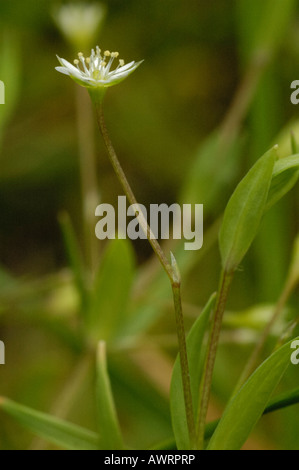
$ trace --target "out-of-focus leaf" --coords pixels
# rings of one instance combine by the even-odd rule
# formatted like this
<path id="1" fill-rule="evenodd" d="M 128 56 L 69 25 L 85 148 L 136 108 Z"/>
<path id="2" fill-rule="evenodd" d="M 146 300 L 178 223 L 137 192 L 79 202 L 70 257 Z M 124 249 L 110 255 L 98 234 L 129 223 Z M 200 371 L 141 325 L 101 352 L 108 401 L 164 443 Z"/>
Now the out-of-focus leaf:
<path id="1" fill-rule="evenodd" d="M 278 385 L 290 364 L 291 348 L 292 341 L 285 345 L 273 354 L 257 369 L 240 390 L 230 401 L 210 442 L 208 448 L 210 450 L 239 450 L 244 444 L 263 413 L 275 389 Z"/>
<path id="2" fill-rule="evenodd" d="M 295 285 L 298 281 L 299 283 L 299 236 L 298 234 L 294 242 L 292 257 L 290 265 L 289 275 L 289 279 L 292 284 Z"/>
<path id="3" fill-rule="evenodd" d="M 92 336 L 96 339 L 108 339 L 116 335 L 121 329 L 126 322 L 127 305 L 132 285 L 134 274 L 134 257 L 131 245 L 128 240 L 116 239 L 111 241 L 101 261 L 99 269 L 94 283 L 91 310 L 91 320 L 90 324 Z"/>
<path id="4" fill-rule="evenodd" d="M 87 314 L 88 303 L 86 287 L 85 279 L 84 268 L 79 246 L 74 231 L 70 218 L 68 214 L 64 212 L 60 214 L 59 219 L 60 225 L 64 240 L 65 247 L 69 261 L 74 277 L 75 284 L 81 299 L 81 309 L 83 316 Z"/>
<path id="5" fill-rule="evenodd" d="M 294 142 L 298 142 L 299 128 L 299 119 L 295 120 L 293 119 L 286 124 L 278 134 L 273 142 L 273 143 L 278 145 L 278 157 L 281 159 L 288 157 L 293 154 L 297 154 L 297 151 L 293 152 Z M 292 136 L 290 140 L 290 135 Z"/>
<path id="6" fill-rule="evenodd" d="M 299 402 L 299 390 L 298 388 L 288 392 L 287 392 L 271 400 L 264 413 L 264 414 L 268 414 L 281 409 L 298 404 Z"/>
<path id="7" fill-rule="evenodd" d="M 239 329 L 243 328 L 255 330 L 260 331 L 265 327 L 273 316 L 273 312 L 275 308 L 275 304 L 257 304 L 245 310 L 233 312 L 225 312 L 223 324 L 225 328 Z M 280 332 L 283 328 L 285 315 L 282 315 L 281 321 L 277 323 L 275 328 L 273 332 L 275 334 Z M 283 313 L 286 314 L 290 311 L 286 308 Z"/>
<path id="8" fill-rule="evenodd" d="M 22 425 L 38 436 L 64 449 L 71 450 L 99 450 L 99 437 L 97 434 L 76 425 L 71 424 L 56 418 L 16 403 L 6 398 L 0 398 L 0 409 L 4 411 L 11 416 Z"/>
<path id="9" fill-rule="evenodd" d="M 239 184 L 236 189 L 227 205 L 219 237 L 219 242 L 223 268 L 228 272 L 234 271 L 240 263 L 251 245 L 257 233 L 264 211 L 272 178 L 272 174 L 276 157 L 276 148 L 274 147 L 259 159 Z"/>
<path id="10" fill-rule="evenodd" d="M 291 144 L 292 154 L 294 155 L 299 153 L 299 148 L 297 140 L 293 131 L 291 133 Z"/>
<path id="11" fill-rule="evenodd" d="M 19 96 L 21 79 L 20 66 L 19 41 L 14 33 L 5 30 L 0 36 L 0 54 L 1 58 L 0 69 L 0 80 L 4 82 L 5 88 L 5 105 L 0 105 L 0 138 L 3 129 L 2 128 L 10 117 L 15 108 L 18 97 Z"/>
<path id="12" fill-rule="evenodd" d="M 184 203 L 203 203 L 207 214 L 218 202 L 220 195 L 223 200 L 223 191 L 233 179 L 237 172 L 238 168 L 238 159 L 242 147 L 243 139 L 237 139 L 225 147 L 221 143 L 219 132 L 216 131 L 206 139 L 200 147 L 196 156 L 195 160 L 188 173 L 185 181 L 180 199 Z"/>
<path id="13" fill-rule="evenodd" d="M 296 7 L 296 0 L 265 0 L 261 2 L 258 0 L 239 0 L 236 2 L 237 14 L 238 14 L 237 23 L 243 43 L 243 50 L 245 49 L 250 56 L 262 53 L 268 55 L 266 56 L 275 54 L 286 32 Z"/>
<path id="14" fill-rule="evenodd" d="M 0 294 L 7 294 L 11 292 L 13 292 L 19 288 L 19 284 L 17 280 L 12 277 L 10 273 L 5 270 L 5 268 L 0 265 Z"/>
<path id="15" fill-rule="evenodd" d="M 265 9 L 262 21 L 256 35 L 255 51 L 269 52 L 273 54 L 278 48 L 284 35 L 286 32 L 293 14 L 295 13 L 296 4 L 296 0 L 267 0 L 267 5 Z"/>
<path id="16" fill-rule="evenodd" d="M 266 408 L 263 414 L 264 415 L 295 405 L 299 404 L 299 389 L 296 389 L 281 395 L 271 400 L 269 404 Z M 176 444 L 174 439 L 169 439 L 152 447 L 152 450 L 177 450 Z M 207 423 L 205 430 L 205 440 L 210 439 L 213 435 L 219 424 L 220 419 Z"/>
<path id="17" fill-rule="evenodd" d="M 297 155 L 292 155 L 288 157 L 281 159 L 275 162 L 272 179 L 268 195 L 268 199 L 265 210 L 269 209 L 277 202 L 289 191 L 292 189 L 298 180 L 299 176 L 299 154 Z"/>
<path id="18" fill-rule="evenodd" d="M 191 390 L 193 402 L 193 408 L 196 416 L 201 375 L 202 370 L 203 342 L 212 309 L 214 307 L 216 295 L 213 294 L 203 311 L 192 327 L 187 338 L 187 349 L 189 364 L 191 386 Z M 173 428 L 178 450 L 186 450 L 190 449 L 190 443 L 184 403 L 184 397 L 181 372 L 180 359 L 178 354 L 175 363 L 172 376 L 170 395 L 170 400 Z"/>
<path id="19" fill-rule="evenodd" d="M 106 355 L 106 343 L 101 341 L 98 346 L 97 363 L 97 388 L 96 392 L 97 400 L 99 428 L 104 431 L 101 435 L 100 446 L 102 450 L 119 450 L 123 449 L 122 437 L 117 416 L 113 397 L 109 378 L 107 370 Z"/>

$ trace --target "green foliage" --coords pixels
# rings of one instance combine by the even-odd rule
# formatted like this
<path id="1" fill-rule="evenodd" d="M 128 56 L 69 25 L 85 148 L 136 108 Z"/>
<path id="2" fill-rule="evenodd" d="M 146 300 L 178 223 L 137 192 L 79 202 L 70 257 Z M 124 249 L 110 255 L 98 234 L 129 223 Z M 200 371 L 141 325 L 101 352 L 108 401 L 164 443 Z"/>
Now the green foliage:
<path id="1" fill-rule="evenodd" d="M 204 339 L 209 321 L 215 302 L 215 295 L 213 295 L 190 330 L 187 339 L 187 350 L 189 362 L 191 385 L 191 390 L 193 399 L 194 419 L 197 415 L 198 395 L 203 363 L 204 351 Z M 173 370 L 170 393 L 170 400 L 173 428 L 176 440 L 178 450 L 186 450 L 190 449 L 190 445 L 184 403 L 184 399 L 181 374 L 181 368 L 179 358 L 177 356 Z"/>
<path id="2" fill-rule="evenodd" d="M 6 125 L 14 112 L 18 101 L 21 87 L 21 81 L 20 50 L 19 39 L 17 35 L 5 28 L 0 36 L 0 51 L 1 55 L 0 74 L 0 79 L 5 83 L 5 105 L 1 106 L 0 123 L 1 135 L 4 127 Z"/>
<path id="3" fill-rule="evenodd" d="M 74 282 L 81 299 L 81 311 L 82 315 L 86 317 L 88 310 L 88 295 L 86 286 L 85 271 L 83 262 L 82 258 L 75 233 L 69 215 L 66 213 L 61 213 L 59 219 L 65 246 L 65 249 L 74 278 Z"/>
<path id="4" fill-rule="evenodd" d="M 191 203 L 195 201 L 199 203 L 203 203 L 207 214 L 222 201 L 224 191 L 226 193 L 237 173 L 243 141 L 241 138 L 235 139 L 231 142 L 227 143 L 222 139 L 220 131 L 216 131 L 206 139 L 200 146 L 198 150 L 193 163 L 186 177 L 181 195 L 181 199 L 182 203 Z"/>
<path id="5" fill-rule="evenodd" d="M 285 345 L 277 351 L 264 362 L 249 379 L 238 393 L 229 402 L 217 428 L 208 446 L 208 450 L 240 450 L 243 445 L 246 441 L 254 427 L 262 415 L 275 389 L 281 380 L 290 365 L 290 346 L 292 342 Z"/>
<path id="6" fill-rule="evenodd" d="M 123 59 L 145 60 L 137 79 L 126 82 L 106 97 L 107 122 L 120 160 L 140 203 L 202 203 L 204 207 L 204 246 L 199 252 L 184 251 L 184 240 L 165 242 L 165 254 L 174 251 L 181 280 L 194 417 L 197 421 L 199 396 L 207 338 L 214 320 L 215 296 L 206 303 L 219 278 L 218 234 L 222 264 L 226 271 L 238 271 L 233 283 L 221 334 L 210 404 L 225 409 L 221 419 L 205 425 L 205 440 L 210 449 L 240 449 L 246 441 L 250 447 L 299 449 L 297 411 L 286 407 L 298 405 L 298 369 L 290 365 L 291 347 L 283 342 L 298 335 L 297 288 L 299 280 L 298 243 L 295 239 L 292 261 L 288 269 L 293 240 L 298 230 L 298 181 L 299 173 L 297 109 L 289 104 L 289 85 L 296 77 L 299 53 L 296 21 L 299 5 L 297 0 L 247 0 L 190 3 L 187 9 L 179 0 L 109 2 L 105 26 L 98 37 L 99 47 L 118 49 Z M 7 367 L 0 366 L 1 395 L 15 399 L 0 398 L 0 449 L 55 447 L 66 449 L 190 449 L 170 284 L 158 261 L 150 258 L 150 246 L 144 241 L 132 244 L 126 240 L 97 241 L 100 261 L 95 274 L 89 271 L 90 262 L 81 248 L 88 245 L 82 222 L 86 211 L 93 215 L 92 198 L 80 189 L 79 151 L 94 156 L 94 168 L 84 167 L 92 181 L 94 175 L 99 182 L 99 202 L 115 201 L 120 191 L 94 128 L 92 112 L 83 99 L 76 112 L 76 90 L 54 72 L 56 53 L 70 57 L 79 51 L 70 51 L 53 23 L 51 2 L 1 2 L 0 78 L 6 85 L 6 104 L 0 106 L 0 209 L 1 213 L 0 320 L 0 340 L 5 340 Z M 232 390 L 260 336 L 279 306 L 281 315 L 267 337 L 259 366 L 240 391 L 231 398 Z M 267 152 L 236 186 L 258 155 L 276 143 L 280 148 Z M 279 381 L 282 394 L 269 401 Z M 281 409 L 268 421 L 260 416 Z M 279 299 L 278 292 L 285 284 L 287 295 Z M 47 442 L 32 441 L 32 433 Z M 89 368 L 80 367 L 87 356 Z M 285 195 L 284 201 L 267 213 Z M 259 433 L 251 434 L 257 424 Z M 34 410 L 52 410 L 48 414 Z"/>
<path id="7" fill-rule="evenodd" d="M 100 445 L 103 450 L 119 450 L 123 449 L 123 445 L 121 433 L 118 422 L 108 374 L 106 359 L 106 346 L 104 342 L 100 342 L 98 346 L 97 363 L 97 400 L 98 422 L 100 429 Z"/>
<path id="8" fill-rule="evenodd" d="M 0 398 L 0 408 L 12 417 L 19 423 L 27 428 L 32 432 L 52 443 L 64 449 L 71 450 L 95 450 L 99 449 L 99 436 L 78 426 L 71 424 L 65 422 L 52 416 L 38 412 L 29 408 L 18 404 L 5 398 Z"/>
<path id="9" fill-rule="evenodd" d="M 97 339 L 109 340 L 116 336 L 126 324 L 128 317 L 128 302 L 134 276 L 134 257 L 131 245 L 128 240 L 116 239 L 111 241 L 100 263 L 98 271 L 96 274 L 91 297 L 90 316 L 89 325 L 91 336 Z M 117 285 L 117 292 L 114 290 Z"/>
<path id="10" fill-rule="evenodd" d="M 267 204 L 265 210 L 269 209 L 276 203 L 288 192 L 292 189 L 297 182 L 299 177 L 299 155 L 291 155 L 291 156 L 281 159 L 275 162 L 271 184 L 269 191 Z"/>
<path id="11" fill-rule="evenodd" d="M 273 169 L 276 157 L 276 147 L 266 153 L 253 167 L 239 184 L 232 196 L 225 210 L 224 217 L 219 237 L 219 241 L 223 267 L 226 272 L 232 272 L 237 268 L 248 250 L 257 233 L 264 211 L 271 182 Z"/>

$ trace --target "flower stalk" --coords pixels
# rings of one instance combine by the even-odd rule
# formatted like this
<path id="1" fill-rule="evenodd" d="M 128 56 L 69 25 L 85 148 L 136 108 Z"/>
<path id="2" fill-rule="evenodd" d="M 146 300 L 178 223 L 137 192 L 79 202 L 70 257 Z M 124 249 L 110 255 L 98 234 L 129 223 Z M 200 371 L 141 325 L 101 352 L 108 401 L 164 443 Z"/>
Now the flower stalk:
<path id="1" fill-rule="evenodd" d="M 182 376 L 186 415 L 191 446 L 194 450 L 196 438 L 191 389 L 187 351 L 181 296 L 181 282 L 180 277 L 174 256 L 171 253 L 172 259 L 172 264 L 170 264 L 161 247 L 152 232 L 138 204 L 134 194 L 122 168 L 119 161 L 109 136 L 105 122 L 102 104 L 94 101 L 98 124 L 107 149 L 109 158 L 117 177 L 120 182 L 125 193 L 131 205 L 135 207 L 135 214 L 142 229 L 170 280 L 173 294 L 178 341 Z"/>
<path id="2" fill-rule="evenodd" d="M 91 103 L 88 97 L 82 88 L 76 87 L 76 107 L 77 121 L 80 171 L 82 202 L 82 214 L 84 233 L 84 238 L 85 244 L 84 248 L 87 265 L 93 275 L 97 267 L 99 255 L 97 241 L 94 236 L 94 208 L 98 203 L 99 193 L 96 169 L 96 165 L 94 139 L 94 123 Z"/>
<path id="3" fill-rule="evenodd" d="M 233 277 L 234 272 L 227 272 L 223 270 L 221 275 L 214 313 L 208 342 L 207 351 L 200 388 L 197 428 L 197 449 L 202 450 L 204 447 L 204 441 L 206 420 L 211 391 L 214 367 L 216 358 L 224 311 Z"/>
<path id="4" fill-rule="evenodd" d="M 119 161 L 111 140 L 106 126 L 103 112 L 102 101 L 108 87 L 118 84 L 134 71 L 142 63 L 133 61 L 127 64 L 121 59 L 116 68 L 112 70 L 113 63 L 119 56 L 118 52 L 105 51 L 103 54 L 97 45 L 96 50 L 92 49 L 90 57 L 85 58 L 82 53 L 78 53 L 78 58 L 74 60 L 74 65 L 57 56 L 60 66 L 55 69 L 68 76 L 78 84 L 87 89 L 96 111 L 98 125 L 108 152 L 109 158 L 116 175 L 131 205 L 135 210 L 135 214 L 140 226 L 147 238 L 167 275 L 170 281 L 173 294 L 180 359 L 186 416 L 191 448 L 195 450 L 196 440 L 196 435 L 189 370 L 181 296 L 181 281 L 177 265 L 174 257 L 171 253 L 172 262 L 170 263 L 147 222 L 133 192 Z"/>

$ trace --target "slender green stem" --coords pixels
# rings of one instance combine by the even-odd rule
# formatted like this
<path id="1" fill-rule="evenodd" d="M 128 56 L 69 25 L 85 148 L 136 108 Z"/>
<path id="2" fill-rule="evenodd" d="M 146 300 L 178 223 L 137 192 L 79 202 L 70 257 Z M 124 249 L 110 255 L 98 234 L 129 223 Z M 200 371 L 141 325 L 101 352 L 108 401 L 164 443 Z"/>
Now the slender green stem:
<path id="1" fill-rule="evenodd" d="M 260 357 L 264 349 L 267 340 L 276 322 L 281 315 L 284 308 L 292 292 L 296 285 L 296 281 L 295 283 L 288 279 L 285 286 L 276 306 L 273 314 L 270 320 L 264 329 L 253 352 L 250 357 L 243 371 L 235 389 L 234 394 L 239 390 L 254 371 L 258 363 Z"/>
<path id="2" fill-rule="evenodd" d="M 243 120 L 253 99 L 259 84 L 261 78 L 270 61 L 270 55 L 262 55 L 258 52 L 253 55 L 253 56 L 247 68 L 247 70 L 235 94 L 232 102 L 220 128 L 220 134 L 224 142 L 231 142 L 239 132 Z"/>
<path id="3" fill-rule="evenodd" d="M 184 323 L 183 320 L 180 283 L 174 284 L 172 286 L 174 302 L 176 322 L 177 335 L 178 335 L 180 363 L 181 364 L 182 378 L 184 396 L 186 412 L 191 448 L 190 450 L 196 450 L 196 433 L 192 400 L 190 378 L 186 344 Z"/>
<path id="4" fill-rule="evenodd" d="M 263 415 L 267 415 L 276 411 L 284 409 L 299 403 L 299 388 L 292 391 L 279 396 L 272 400 L 265 410 Z M 176 450 L 176 444 L 174 439 L 170 439 L 152 447 L 151 450 Z M 220 421 L 220 419 L 214 421 L 207 424 L 205 428 L 205 440 L 210 439 L 214 433 Z"/>
<path id="5" fill-rule="evenodd" d="M 91 104 L 84 90 L 80 87 L 76 87 L 77 128 L 78 136 L 79 157 L 82 201 L 82 213 L 84 233 L 84 247 L 86 262 L 92 273 L 97 268 L 98 260 L 98 244 L 94 234 L 94 211 L 99 202 L 99 197 L 98 184 L 96 174 L 96 160 L 94 140 L 94 128 Z"/>
<path id="6" fill-rule="evenodd" d="M 195 426 L 191 390 L 189 369 L 182 307 L 181 294 L 181 286 L 179 277 L 176 268 L 171 265 L 151 230 L 136 199 L 129 183 L 121 166 L 109 136 L 105 122 L 101 103 L 94 102 L 97 116 L 98 125 L 105 143 L 110 161 L 126 195 L 130 203 L 135 209 L 135 214 L 141 227 L 159 260 L 170 280 L 173 293 L 177 331 L 179 351 L 181 364 L 182 378 L 187 422 L 190 441 L 192 448 L 195 446 Z"/>
<path id="7" fill-rule="evenodd" d="M 219 288 L 211 327 L 206 356 L 203 375 L 200 387 L 198 414 L 197 443 L 198 449 L 203 449 L 204 443 L 205 426 L 211 390 L 213 374 L 221 328 L 224 311 L 230 287 L 233 277 L 233 273 L 227 273 L 222 270 Z"/>
<path id="8" fill-rule="evenodd" d="M 109 136 L 107 128 L 105 123 L 102 106 L 101 104 L 95 104 L 98 123 L 101 132 L 107 149 L 109 158 L 117 177 L 120 182 L 127 197 L 131 205 L 135 206 L 135 214 L 143 231 L 167 274 L 171 282 L 173 281 L 173 271 L 171 265 L 165 255 L 150 228 L 141 210 L 129 183 L 121 166 Z"/>

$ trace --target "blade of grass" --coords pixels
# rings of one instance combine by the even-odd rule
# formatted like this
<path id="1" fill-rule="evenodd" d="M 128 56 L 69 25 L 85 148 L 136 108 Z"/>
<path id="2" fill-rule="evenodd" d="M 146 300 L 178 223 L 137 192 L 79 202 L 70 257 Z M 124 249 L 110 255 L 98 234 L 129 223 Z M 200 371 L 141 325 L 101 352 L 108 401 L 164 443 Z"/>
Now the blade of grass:
<path id="1" fill-rule="evenodd" d="M 6 398 L 0 397 L 0 409 L 2 410 L 12 417 L 18 422 L 29 430 L 40 437 L 64 449 L 71 450 L 99 450 L 99 437 L 97 434 L 76 425 L 68 423 L 62 420 L 34 410 L 25 406 L 16 403 Z"/>
<path id="2" fill-rule="evenodd" d="M 101 440 L 100 445 L 102 450 L 121 450 L 124 448 L 113 397 L 109 378 L 107 370 L 106 353 L 106 346 L 105 342 L 101 341 L 98 346 L 97 363 L 97 381 L 96 390 L 98 413 L 98 421 L 100 429 L 105 430 L 101 436 Z"/>
<path id="3" fill-rule="evenodd" d="M 281 380 L 291 363 L 290 361 L 292 340 L 269 357 L 253 374 L 241 389 L 230 401 L 208 446 L 208 450 L 240 450 L 246 441 L 255 426 L 264 412 L 273 392 Z"/>

